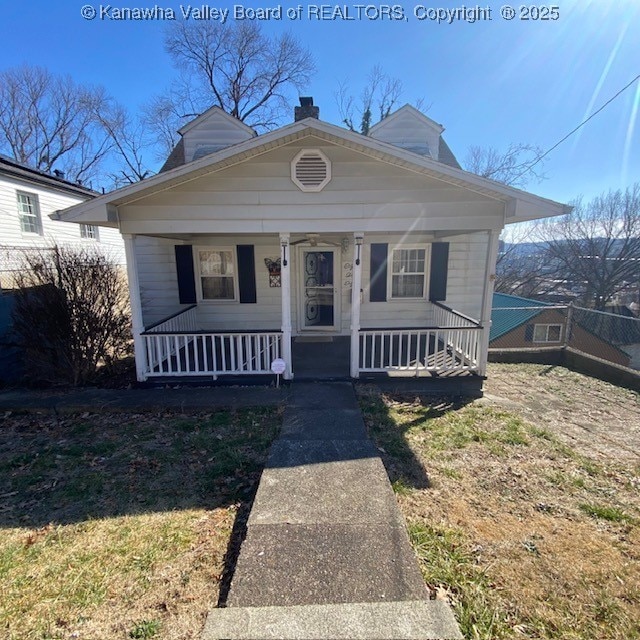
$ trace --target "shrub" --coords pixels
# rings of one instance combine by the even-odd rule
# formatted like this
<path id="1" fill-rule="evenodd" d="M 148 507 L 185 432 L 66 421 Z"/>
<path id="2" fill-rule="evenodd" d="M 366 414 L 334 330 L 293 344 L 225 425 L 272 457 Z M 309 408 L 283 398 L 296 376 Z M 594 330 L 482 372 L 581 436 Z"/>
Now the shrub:
<path id="1" fill-rule="evenodd" d="M 100 366 L 110 368 L 130 350 L 131 342 L 130 318 L 127 283 L 121 269 L 107 256 L 89 248 L 56 246 L 25 253 L 22 268 L 16 279 L 18 288 L 13 314 L 13 332 L 19 345 L 25 350 L 25 373 L 31 381 L 52 383 L 63 382 L 75 385 L 84 384 L 94 379 Z"/>

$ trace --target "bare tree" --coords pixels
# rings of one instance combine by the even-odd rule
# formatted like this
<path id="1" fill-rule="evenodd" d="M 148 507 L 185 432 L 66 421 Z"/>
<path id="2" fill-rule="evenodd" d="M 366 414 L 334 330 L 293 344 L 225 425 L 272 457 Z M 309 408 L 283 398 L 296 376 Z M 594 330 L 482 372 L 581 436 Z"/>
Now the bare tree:
<path id="1" fill-rule="evenodd" d="M 538 230 L 540 221 L 520 223 L 508 226 L 503 233 L 497 258 L 495 291 L 528 298 L 545 299 L 554 294 L 562 287 L 563 283 L 556 266 L 549 263 L 544 242 L 536 241 L 542 237 Z"/>
<path id="2" fill-rule="evenodd" d="M 127 285 L 122 271 L 104 254 L 89 249 L 56 246 L 24 254 L 24 262 L 17 278 L 17 291 L 13 316 L 13 329 L 17 342 L 25 351 L 28 377 L 34 381 L 56 383 L 62 381 L 77 385 L 93 380 L 101 367 L 112 368 L 129 351 L 131 340 Z"/>
<path id="3" fill-rule="evenodd" d="M 511 143 L 504 152 L 491 147 L 471 146 L 463 164 L 465 169 L 480 176 L 511 186 L 523 188 L 532 180 L 539 182 L 545 178 L 544 167 L 538 160 L 542 154 L 542 150 L 537 146 L 521 143 Z"/>
<path id="4" fill-rule="evenodd" d="M 371 126 L 389 116 L 393 109 L 397 104 L 402 94 L 402 84 L 400 80 L 385 74 L 380 66 L 375 65 L 369 75 L 366 84 L 358 99 L 350 92 L 348 83 L 344 81 L 340 84 L 335 96 L 342 121 L 351 131 L 357 131 L 368 136 Z"/>
<path id="5" fill-rule="evenodd" d="M 531 222 L 509 225 L 502 233 L 497 257 L 495 290 L 502 293 L 531 297 L 537 291 L 537 277 L 539 273 L 539 263 L 534 246 L 530 244 L 532 237 L 532 231 Z"/>
<path id="6" fill-rule="evenodd" d="M 632 287 L 637 289 L 640 279 L 640 182 L 624 190 L 610 191 L 586 203 L 579 199 L 574 203 L 574 213 L 540 224 L 540 239 L 546 243 L 546 263 L 555 265 L 558 273 L 579 293 L 581 304 L 601 310 L 620 292 Z"/>
<path id="7" fill-rule="evenodd" d="M 112 156 L 114 156 L 114 168 L 107 175 L 115 187 L 119 187 L 141 181 L 151 174 L 144 155 L 152 145 L 143 120 L 133 118 L 126 109 L 113 100 L 105 101 L 105 102 L 95 114 L 96 119 L 111 141 Z"/>
<path id="8" fill-rule="evenodd" d="M 535 223 L 525 223 L 515 226 L 511 226 L 501 235 L 501 250 L 498 254 L 496 269 L 496 291 L 527 297 L 540 296 L 550 292 L 550 281 L 542 277 L 544 268 L 544 261 L 537 247 L 531 243 L 534 237 Z M 538 160 L 542 153 L 541 149 L 532 145 L 521 143 L 511 143 L 505 151 L 500 151 L 492 147 L 471 146 L 463 163 L 465 169 L 480 176 L 511 186 L 523 188 L 532 180 L 539 182 L 545 178 L 542 164 Z"/>
<path id="9" fill-rule="evenodd" d="M 159 161 L 164 162 L 178 141 L 178 131 L 185 122 L 186 118 L 181 115 L 183 111 L 180 106 L 174 103 L 170 94 L 155 97 L 150 103 L 143 107 L 142 114 L 143 126 L 154 131 L 156 148 L 155 159 Z M 198 111 L 194 105 L 190 111 Z"/>
<path id="10" fill-rule="evenodd" d="M 65 172 L 71 181 L 86 182 L 97 174 L 101 164 L 111 147 L 111 140 L 95 119 L 95 114 L 101 110 L 106 98 L 103 89 L 76 84 L 71 78 L 54 76 L 42 67 L 25 66 L 0 72 L 0 147 L 18 161 L 45 172 L 51 172 L 54 168 Z"/>
<path id="11" fill-rule="evenodd" d="M 292 90 L 300 91 L 310 79 L 315 67 L 310 51 L 304 47 L 289 33 L 271 37 L 264 34 L 258 22 L 247 21 L 224 24 L 206 21 L 183 21 L 173 23 L 166 31 L 165 48 L 181 74 L 166 93 L 155 100 L 147 110 L 148 120 L 154 124 L 171 121 L 173 128 L 198 115 L 211 106 L 217 105 L 228 113 L 255 128 L 266 130 L 276 127 L 284 114 L 289 112 L 290 94 Z M 166 144 L 166 124 L 160 135 Z"/>

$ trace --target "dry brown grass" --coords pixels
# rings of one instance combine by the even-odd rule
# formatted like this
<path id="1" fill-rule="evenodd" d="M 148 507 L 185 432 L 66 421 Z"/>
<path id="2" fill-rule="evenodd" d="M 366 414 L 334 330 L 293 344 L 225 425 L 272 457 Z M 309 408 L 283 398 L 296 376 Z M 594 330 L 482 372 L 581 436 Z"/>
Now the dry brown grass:
<path id="1" fill-rule="evenodd" d="M 628 450 L 625 442 L 610 441 L 612 433 L 603 428 L 603 440 L 596 442 L 598 429 L 592 430 L 593 455 L 583 439 L 574 439 L 575 423 L 587 412 L 616 413 L 617 419 L 638 416 L 638 395 L 596 381 L 597 408 L 588 406 L 590 379 L 574 374 L 563 376 L 562 394 L 582 399 L 573 421 L 563 425 L 556 378 L 540 374 L 543 368 L 495 365 L 489 373 L 496 387 L 509 388 L 509 382 L 529 378 L 528 404 L 522 396 L 485 399 L 468 404 L 403 397 L 379 397 L 365 393 L 361 398 L 372 435 L 385 452 L 384 456 L 428 584 L 448 591 L 466 638 L 590 638 L 627 639 L 640 637 L 640 458 L 607 456 L 606 451 Z M 557 404 L 548 412 L 540 398 L 553 397 Z M 428 482 L 415 482 L 422 475 L 428 475 Z M 640 426 L 633 421 L 631 431 Z"/>
<path id="2" fill-rule="evenodd" d="M 279 417 L 273 409 L 189 415 L 77 415 L 60 420 L 53 416 L 6 416 L 0 428 L 0 470 L 4 479 L 0 505 L 0 637 L 10 640 L 111 640 L 131 638 L 190 639 L 199 637 L 208 610 L 217 603 L 233 525 L 239 511 L 247 512 L 268 447 L 278 429 Z"/>
<path id="3" fill-rule="evenodd" d="M 220 579 L 235 510 L 231 507 L 212 511 L 198 510 L 122 517 L 92 521 L 76 525 L 54 525 L 41 530 L 15 529 L 2 535 L 1 554 L 8 565 L 2 573 L 2 621 L 9 638 L 85 638 L 93 640 L 124 638 L 142 621 L 156 621 L 159 631 L 156 637 L 174 640 L 196 638 L 203 626 L 207 610 L 216 604 Z"/>

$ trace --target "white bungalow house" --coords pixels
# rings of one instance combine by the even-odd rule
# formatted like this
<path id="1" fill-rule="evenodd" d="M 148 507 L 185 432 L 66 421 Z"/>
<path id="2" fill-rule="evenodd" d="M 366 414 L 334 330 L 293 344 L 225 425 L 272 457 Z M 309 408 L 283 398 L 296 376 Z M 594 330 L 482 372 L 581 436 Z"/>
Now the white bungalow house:
<path id="1" fill-rule="evenodd" d="M 262 136 L 214 106 L 179 131 L 182 137 L 159 175 L 68 209 L 60 215 L 66 221 L 119 229 L 124 236 L 131 293 L 138 380 L 192 376 L 213 378 L 270 373 L 273 359 L 285 360 L 285 379 L 331 375 L 336 377 L 399 376 L 473 376 L 480 382 L 485 372 L 498 237 L 505 224 L 567 213 L 565 206 L 462 171 L 442 137 L 443 127 L 408 105 L 373 127 L 367 137 L 321 121 L 311 99 L 301 99 L 294 122 Z"/>

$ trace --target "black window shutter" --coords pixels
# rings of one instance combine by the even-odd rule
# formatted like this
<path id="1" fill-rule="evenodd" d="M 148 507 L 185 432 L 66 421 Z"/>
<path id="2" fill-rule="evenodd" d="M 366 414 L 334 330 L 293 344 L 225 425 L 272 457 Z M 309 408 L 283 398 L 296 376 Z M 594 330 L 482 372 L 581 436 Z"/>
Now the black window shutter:
<path id="1" fill-rule="evenodd" d="M 446 300 L 447 292 L 448 263 L 449 247 L 449 243 L 443 242 L 439 242 L 431 244 L 431 262 L 430 275 L 429 298 L 432 301 L 442 301 Z"/>
<path id="2" fill-rule="evenodd" d="M 257 298 L 256 283 L 254 245 L 237 245 L 236 249 L 237 253 L 238 273 L 239 293 L 240 303 L 257 303 Z"/>
<path id="3" fill-rule="evenodd" d="M 371 245 L 370 256 L 370 302 L 379 302 L 386 301 L 387 293 L 387 270 L 388 244 L 384 243 L 376 243 Z"/>
<path id="4" fill-rule="evenodd" d="M 533 324 L 529 324 L 525 326 L 525 334 L 524 338 L 526 342 L 532 342 L 533 340 L 534 326 Z"/>
<path id="5" fill-rule="evenodd" d="M 179 302 L 182 304 L 197 303 L 196 293 L 193 254 L 192 245 L 175 245 L 175 253 L 179 298 Z"/>

